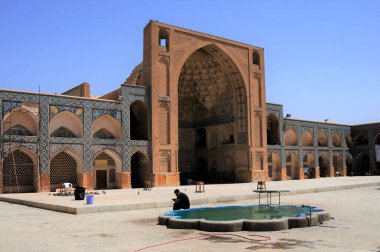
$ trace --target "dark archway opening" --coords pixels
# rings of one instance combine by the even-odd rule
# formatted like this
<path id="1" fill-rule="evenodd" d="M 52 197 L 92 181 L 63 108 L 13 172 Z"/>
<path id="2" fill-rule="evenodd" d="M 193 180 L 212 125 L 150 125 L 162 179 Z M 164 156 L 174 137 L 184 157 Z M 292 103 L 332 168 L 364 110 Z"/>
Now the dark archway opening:
<path id="1" fill-rule="evenodd" d="M 267 144 L 270 145 L 279 145 L 281 144 L 280 140 L 279 127 L 279 121 L 277 117 L 273 114 L 269 114 L 271 115 L 267 116 Z"/>
<path id="2" fill-rule="evenodd" d="M 149 160 L 145 155 L 140 152 L 136 152 L 131 158 L 131 184 L 132 188 L 143 188 L 144 186 L 144 182 L 148 180 L 150 171 L 150 164 Z"/>
<path id="3" fill-rule="evenodd" d="M 324 156 L 320 156 L 319 159 L 320 175 L 320 177 L 329 177 L 329 161 L 328 157 Z"/>
<path id="4" fill-rule="evenodd" d="M 355 165 L 356 175 L 363 176 L 367 175 L 371 175 L 370 170 L 370 160 L 368 155 L 366 154 L 362 154 L 362 153 L 358 155 L 355 160 Z"/>
<path id="5" fill-rule="evenodd" d="M 133 140 L 148 140 L 148 109 L 146 105 L 141 101 L 135 101 L 130 107 L 130 139 Z"/>

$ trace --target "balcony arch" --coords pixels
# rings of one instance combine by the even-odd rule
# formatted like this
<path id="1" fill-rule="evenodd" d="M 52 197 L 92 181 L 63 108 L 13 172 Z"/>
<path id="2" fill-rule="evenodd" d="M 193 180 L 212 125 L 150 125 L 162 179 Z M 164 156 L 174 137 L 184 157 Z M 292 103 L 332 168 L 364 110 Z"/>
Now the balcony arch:
<path id="1" fill-rule="evenodd" d="M 293 146 L 297 146 L 298 144 L 298 140 L 296 132 L 292 129 L 288 129 L 285 133 L 285 145 Z"/>
<path id="2" fill-rule="evenodd" d="M 310 131 L 306 130 L 302 135 L 302 145 L 305 146 L 312 146 L 314 145 L 314 141 L 312 133 Z"/>
<path id="3" fill-rule="evenodd" d="M 121 139 L 122 134 L 121 131 L 121 123 L 112 116 L 107 114 L 104 114 L 96 119 L 93 123 L 93 138 L 106 139 Z"/>
<path id="4" fill-rule="evenodd" d="M 83 124 L 79 118 L 73 113 L 69 111 L 64 111 L 57 114 L 50 120 L 49 125 L 49 135 L 52 137 L 70 137 L 83 138 Z"/>
<path id="5" fill-rule="evenodd" d="M 23 107 L 18 107 L 9 112 L 4 115 L 3 124 L 3 129 L 4 135 L 12 135 L 33 136 L 37 136 L 39 130 L 38 123 L 39 125 L 39 120 L 37 115 L 28 109 Z"/>

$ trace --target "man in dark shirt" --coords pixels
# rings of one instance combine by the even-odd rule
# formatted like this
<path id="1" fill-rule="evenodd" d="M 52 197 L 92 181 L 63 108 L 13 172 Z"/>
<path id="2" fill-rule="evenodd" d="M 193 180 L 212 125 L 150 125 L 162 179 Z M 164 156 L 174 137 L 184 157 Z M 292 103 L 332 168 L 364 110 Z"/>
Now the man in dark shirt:
<path id="1" fill-rule="evenodd" d="M 177 197 L 176 199 L 171 199 L 174 201 L 173 210 L 188 209 L 190 208 L 190 204 L 188 196 L 184 193 L 180 192 L 179 189 L 175 189 L 175 191 L 174 192 Z"/>

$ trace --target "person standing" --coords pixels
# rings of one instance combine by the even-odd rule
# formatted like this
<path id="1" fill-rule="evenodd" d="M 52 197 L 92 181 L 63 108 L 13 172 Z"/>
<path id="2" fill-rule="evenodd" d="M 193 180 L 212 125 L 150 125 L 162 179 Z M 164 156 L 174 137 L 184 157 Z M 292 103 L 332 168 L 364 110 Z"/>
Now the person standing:
<path id="1" fill-rule="evenodd" d="M 173 208 L 173 210 L 188 209 L 190 208 L 190 202 L 188 196 L 184 193 L 180 192 L 180 190 L 179 189 L 175 189 L 174 192 L 177 198 L 173 198 L 172 200 L 174 201 Z"/>

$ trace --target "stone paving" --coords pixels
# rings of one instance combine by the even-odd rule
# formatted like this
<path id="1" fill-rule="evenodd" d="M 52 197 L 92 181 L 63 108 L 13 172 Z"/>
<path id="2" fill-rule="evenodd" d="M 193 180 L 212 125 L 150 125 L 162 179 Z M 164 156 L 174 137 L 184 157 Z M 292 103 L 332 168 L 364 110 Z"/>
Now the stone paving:
<path id="1" fill-rule="evenodd" d="M 196 230 L 173 230 L 157 224 L 157 216 L 171 209 L 167 207 L 136 210 L 75 215 L 51 211 L 14 204 L 0 202 L 0 251 L 250 251 L 254 250 L 265 251 L 380 251 L 380 218 L 378 218 L 380 206 L 380 186 L 358 187 L 351 189 L 331 191 L 332 189 L 343 185 L 341 181 L 345 179 L 344 185 L 364 186 L 373 183 L 378 183 L 380 177 L 362 177 L 360 178 L 333 178 L 316 180 L 300 181 L 273 182 L 266 184 L 278 189 L 285 188 L 294 191 L 298 188 L 302 188 L 298 183 L 305 183 L 303 187 L 312 188 L 317 191 L 323 188 L 330 188 L 331 190 L 313 193 L 285 195 L 282 200 L 286 204 L 300 204 L 314 205 L 324 209 L 329 212 L 334 219 L 326 222 L 319 226 L 271 232 L 239 232 L 227 235 L 219 234 L 215 236 Z M 245 185 L 250 192 L 255 185 L 240 184 L 238 185 L 220 185 L 214 186 L 224 193 L 230 193 Z M 157 191 L 156 196 L 172 198 L 172 190 L 168 188 L 155 188 L 150 192 L 144 192 L 154 198 L 153 193 Z M 226 203 L 203 204 L 200 206 L 228 204 L 240 205 L 258 203 L 257 198 Z M 190 196 L 203 197 L 211 194 L 213 186 L 207 186 L 205 194 L 194 194 L 189 190 L 194 188 L 190 186 L 187 191 Z M 260 240 L 262 238 L 249 235 L 261 235 L 266 236 L 271 240 L 263 241 L 248 240 L 242 237 Z M 139 198 L 138 190 L 129 190 L 135 192 L 136 196 L 130 198 L 138 202 Z M 101 203 L 99 198 L 94 205 Z M 316 183 L 320 185 L 319 189 L 315 187 Z M 34 198 L 36 193 L 29 196 Z M 125 197 L 122 192 L 120 197 Z"/>
<path id="2" fill-rule="evenodd" d="M 74 196 L 53 196 L 53 193 L 2 194 L 0 194 L 0 201 L 4 201 L 57 211 L 77 214 L 101 212 L 108 212 L 139 209 L 170 207 L 172 204 L 171 198 L 175 196 L 173 193 L 175 187 L 157 187 L 148 192 L 141 189 L 132 189 L 97 191 L 100 195 L 94 195 L 94 204 L 87 206 L 85 201 L 78 201 L 74 200 Z M 380 176 L 369 176 L 365 177 L 340 177 L 303 180 L 275 181 L 269 181 L 265 183 L 268 190 L 291 190 L 287 195 L 317 192 L 336 190 L 349 189 L 357 187 L 380 185 Z M 244 183 L 242 184 L 229 184 L 205 185 L 206 193 L 195 193 L 195 186 L 180 186 L 179 189 L 187 194 L 191 200 L 192 206 L 203 204 L 208 204 L 222 202 L 234 202 L 244 200 L 253 200 L 258 198 L 257 194 L 252 191 L 256 189 L 257 183 Z M 273 203 L 278 200 L 274 196 Z"/>

